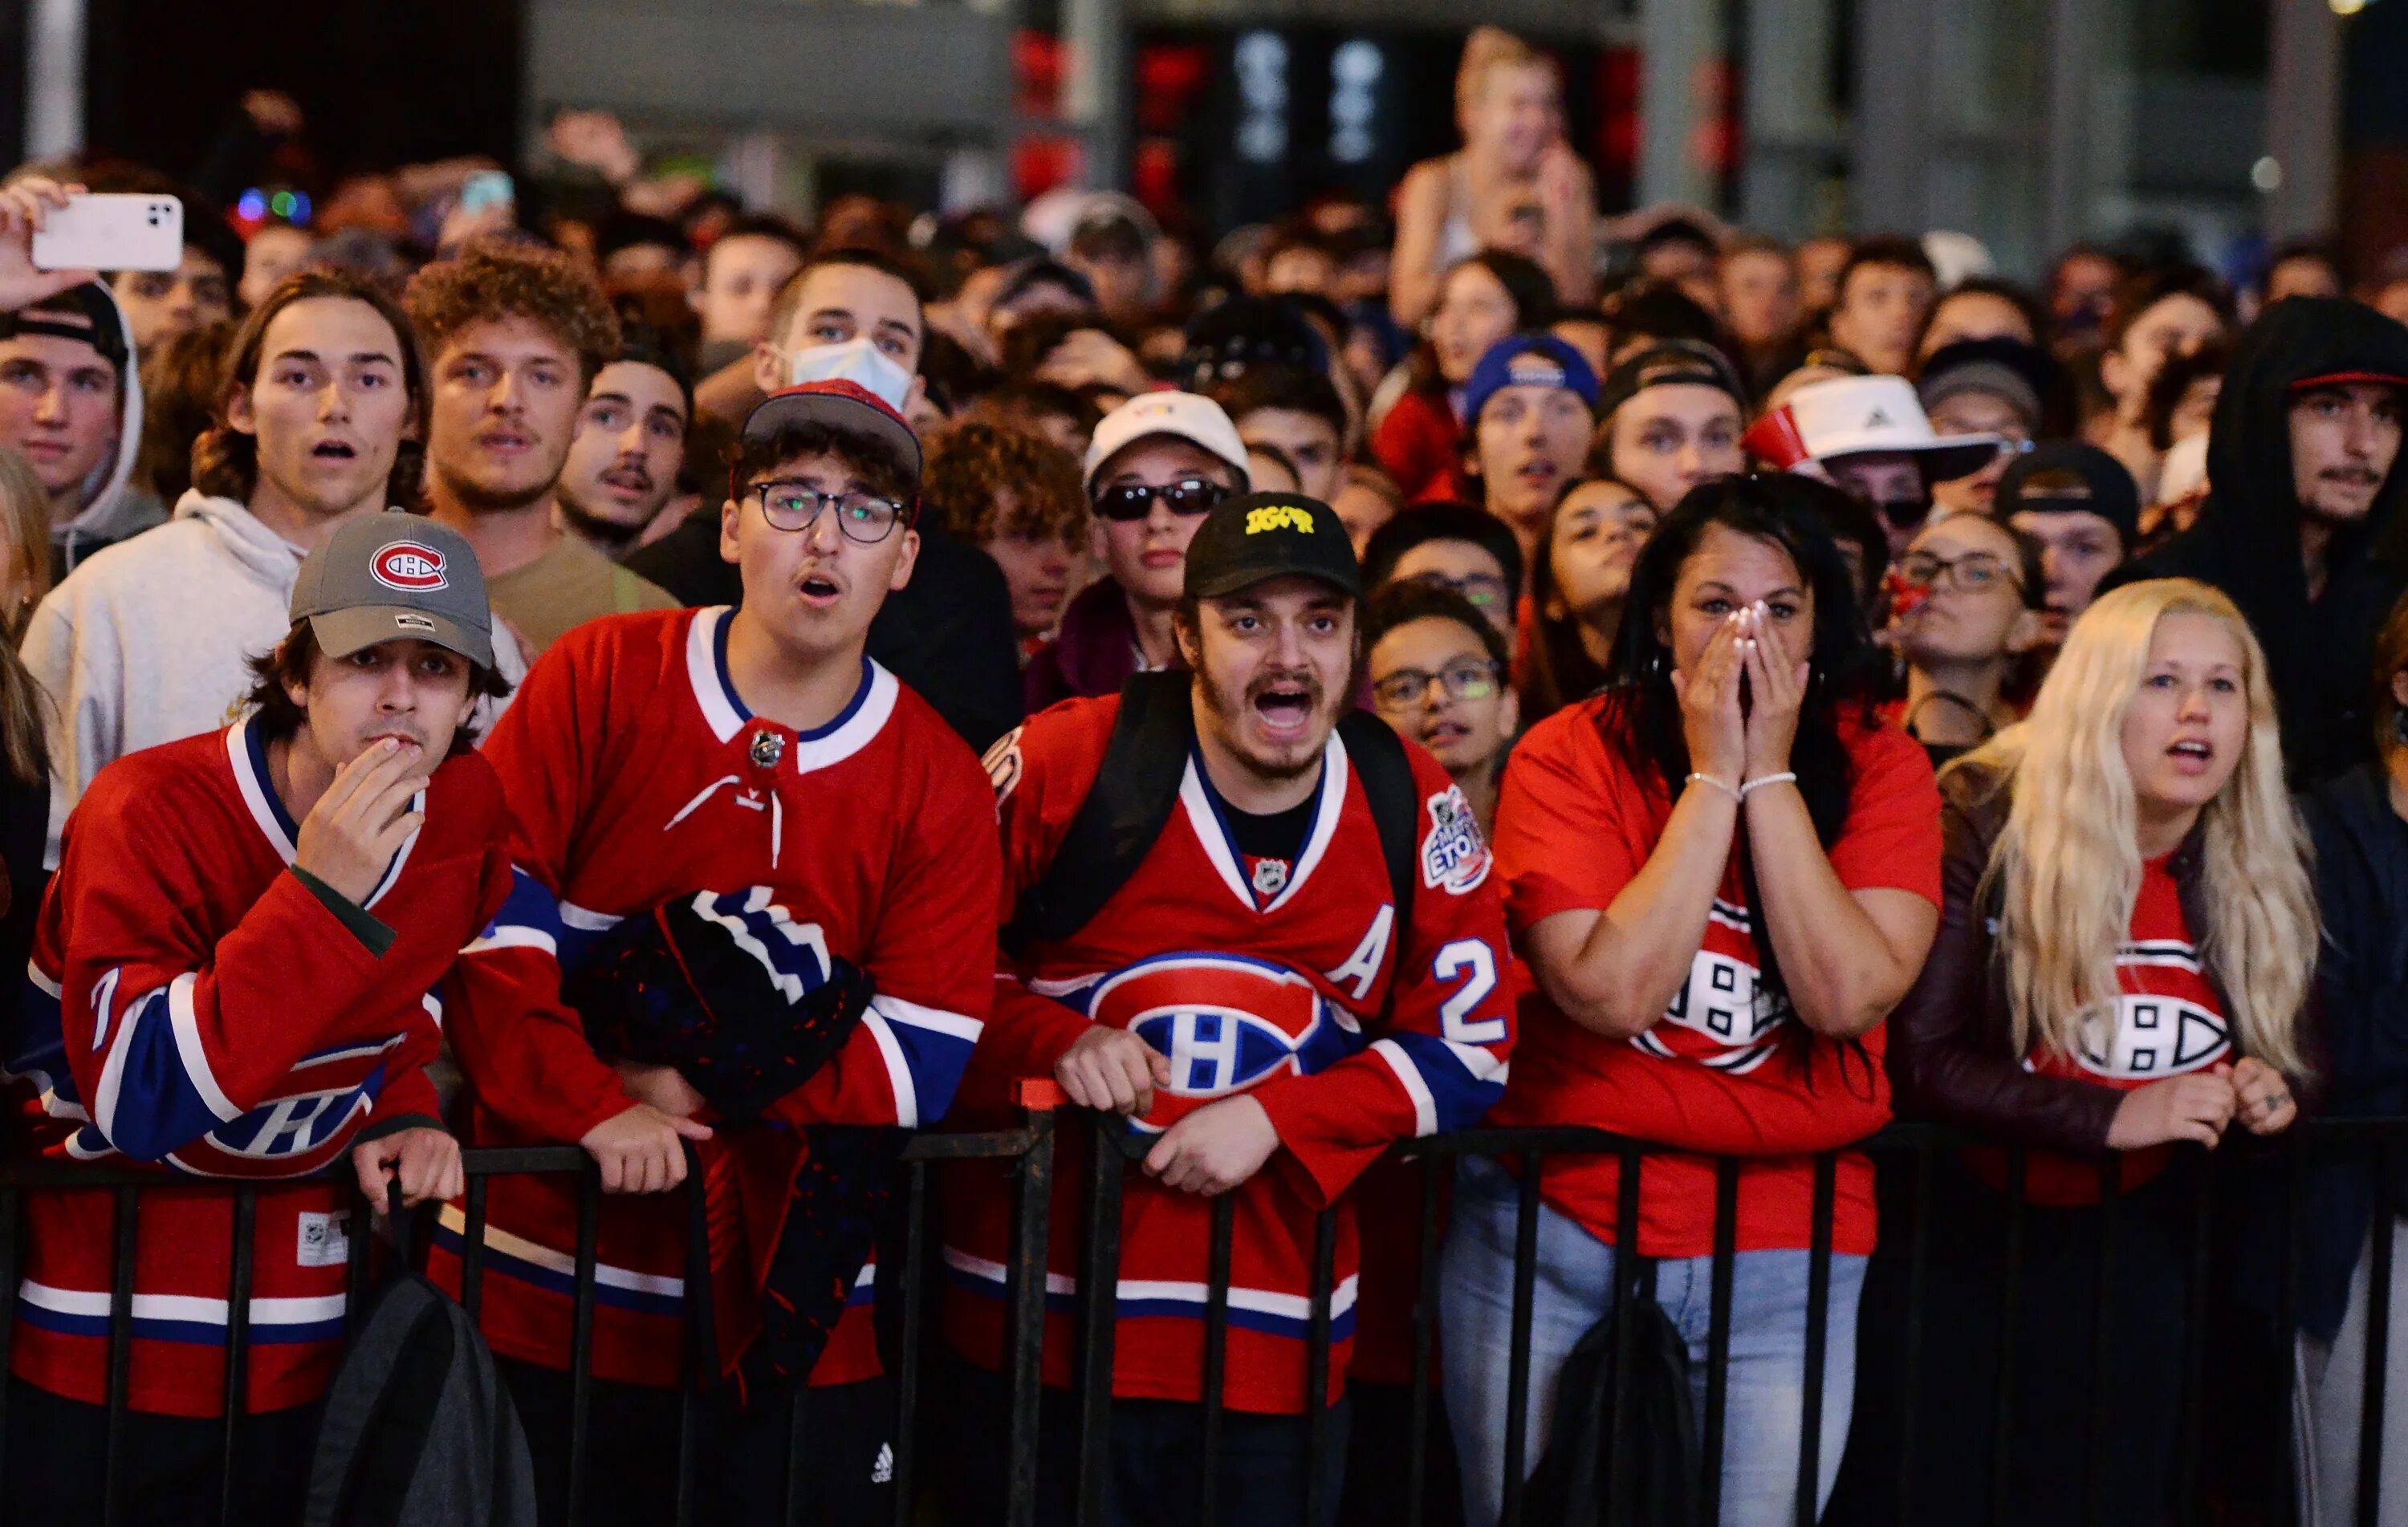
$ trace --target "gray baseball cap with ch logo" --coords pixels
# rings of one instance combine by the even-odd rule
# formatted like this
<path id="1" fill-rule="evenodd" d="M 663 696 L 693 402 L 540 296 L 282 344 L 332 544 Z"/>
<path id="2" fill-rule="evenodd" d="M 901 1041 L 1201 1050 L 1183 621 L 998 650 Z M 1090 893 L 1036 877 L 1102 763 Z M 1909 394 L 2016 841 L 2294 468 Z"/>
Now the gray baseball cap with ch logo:
<path id="1" fill-rule="evenodd" d="M 457 532 L 421 516 L 397 512 L 370 514 L 342 525 L 301 564 L 289 609 L 295 625 L 307 619 L 322 651 L 338 659 L 384 641 L 414 638 L 447 648 L 486 670 L 494 667 L 491 611 L 482 573 L 471 546 Z"/>

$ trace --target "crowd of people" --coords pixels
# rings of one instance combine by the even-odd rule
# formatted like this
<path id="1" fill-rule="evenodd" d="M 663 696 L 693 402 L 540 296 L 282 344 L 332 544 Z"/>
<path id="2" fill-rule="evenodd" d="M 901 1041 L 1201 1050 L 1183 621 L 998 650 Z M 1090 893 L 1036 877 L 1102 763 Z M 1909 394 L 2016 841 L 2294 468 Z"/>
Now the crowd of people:
<path id="1" fill-rule="evenodd" d="M 895 1520 L 900 1153 L 913 1134 L 1011 1119 L 1037 1079 L 1145 1147 L 1127 1179 L 1117 1290 L 1083 1290 L 1085 1135 L 1066 1128 L 1053 1187 L 1036 1490 L 1040 1521 L 1403 1520 L 1409 1448 L 1426 1450 L 1426 1520 L 1490 1527 L 1518 1470 L 1530 1521 L 1590 1520 L 1598 1339 L 1634 1258 L 1671 1382 L 1700 1411 L 1716 1360 L 1723 1523 L 2170 1519 L 2186 1407 L 2251 1440 L 2262 1468 L 2209 1474 L 2318 1524 L 2354 1520 L 2363 1446 L 2408 1512 L 2408 1383 L 2363 1435 L 2370 1322 L 2408 1318 L 2371 1230 L 2408 1212 L 2408 1177 L 2371 1156 L 2322 1155 L 2279 1210 L 2257 1177 L 2210 1168 L 2306 1118 L 2408 1112 L 2408 280 L 2356 283 L 2320 246 L 2229 278 L 2086 244 L 2027 288 L 1959 237 L 1819 236 L 1792 246 L 1689 207 L 1602 217 L 1550 60 L 1493 29 L 1467 48 L 1456 153 L 1415 166 L 1388 204 L 1321 197 L 1211 245 L 1112 193 L 941 216 L 848 197 L 814 228 L 655 168 L 607 115 L 564 113 L 523 182 L 475 162 L 313 184 L 314 216 L 251 210 L 236 188 L 309 177 L 304 123 L 256 93 L 181 190 L 189 240 L 174 272 L 45 272 L 29 237 L 76 190 L 179 188 L 115 162 L 23 165 L 0 186 L 0 1021 L 11 1159 L 232 1180 L 256 1194 L 238 1236 L 230 1185 L 146 1193 L 136 1225 L 130 1343 L 112 1370 L 117 1231 L 107 1189 L 24 1194 L 4 1462 L 12 1510 L 143 1521 L 297 1521 L 346 1331 L 351 1242 L 418 1210 L 439 1287 L 479 1295 L 528 1520 L 656 1522 L 675 1508 L 683 1387 L 705 1311 L 709 1368 L 688 1463 L 709 1520 Z M 1001 1520 L 1014 1178 L 985 1161 L 938 1174 L 942 1337 L 923 1414 L 947 1521 Z M 1449 1182 L 1437 1284 L 1423 1288 L 1419 1173 L 1392 1148 L 1482 1122 L 1593 1126 L 1659 1146 L 1625 1212 L 1612 1155 L 1463 1159 Z M 574 1179 L 505 1177 L 467 1208 L 463 1146 L 571 1145 L 605 1194 L 580 1315 Z M 1103 1477 L 1082 1479 L 1082 1299 L 1112 1301 Z M 1962 1132 L 1914 1191 L 1852 1148 L 1895 1118 Z M 1216 1455 L 1204 1452 L 1213 1201 L 1233 1196 Z M 1335 1211 L 1327 1388 L 1311 1373 L 1318 1215 Z M 2214 1375 L 2187 1371 L 2198 1309 L 2217 1321 Z M 1415 1309 L 1435 1312 L 1433 1365 L 1417 1371 Z"/>

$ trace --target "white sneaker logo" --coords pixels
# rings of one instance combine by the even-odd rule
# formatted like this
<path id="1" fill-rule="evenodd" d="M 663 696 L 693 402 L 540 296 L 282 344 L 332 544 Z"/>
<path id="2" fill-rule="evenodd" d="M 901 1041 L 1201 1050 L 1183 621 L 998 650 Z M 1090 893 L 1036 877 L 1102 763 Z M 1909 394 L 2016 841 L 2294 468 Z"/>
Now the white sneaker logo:
<path id="1" fill-rule="evenodd" d="M 894 1455 L 891 1444 L 882 1444 L 873 1465 L 871 1479 L 872 1484 L 882 1485 L 892 1482 L 894 1470 Z"/>

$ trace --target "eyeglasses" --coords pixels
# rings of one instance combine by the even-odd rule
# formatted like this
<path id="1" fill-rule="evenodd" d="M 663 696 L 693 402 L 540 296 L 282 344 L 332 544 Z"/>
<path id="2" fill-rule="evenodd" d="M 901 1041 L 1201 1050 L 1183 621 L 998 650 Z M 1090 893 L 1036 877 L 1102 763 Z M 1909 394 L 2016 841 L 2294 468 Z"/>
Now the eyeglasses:
<path id="1" fill-rule="evenodd" d="M 1175 515 L 1200 516 L 1232 495 L 1230 488 L 1202 478 L 1188 478 L 1164 486 L 1137 483 L 1110 486 L 1094 494 L 1093 511 L 1108 520 L 1125 522 L 1146 519 L 1158 497 Z"/>
<path id="2" fill-rule="evenodd" d="M 1421 586 L 1446 590 L 1455 593 L 1485 614 L 1504 608 L 1511 601 L 1511 590 L 1503 578 L 1488 575 L 1476 574 L 1457 578 L 1435 571 L 1412 575 L 1401 580 Z"/>
<path id="3" fill-rule="evenodd" d="M 1944 578 L 1953 580 L 1957 587 L 1978 592 L 2003 586 L 2021 591 L 2022 579 L 2004 561 L 1989 552 L 1973 551 L 1950 560 L 1928 552 L 1908 552 L 1897 565 L 1902 580 L 1916 586 L 1937 588 Z"/>
<path id="4" fill-rule="evenodd" d="M 890 499 L 865 492 L 825 493 L 796 481 L 773 480 L 751 485 L 746 492 L 757 501 L 767 522 L 780 531 L 796 533 L 810 530 L 824 508 L 833 505 L 837 510 L 837 522 L 844 536 L 861 544 L 875 544 L 885 539 L 907 516 L 906 507 Z"/>
<path id="5" fill-rule="evenodd" d="M 1403 710 L 1422 702 L 1434 683 L 1440 687 L 1446 700 L 1475 700 L 1490 698 L 1499 692 L 1498 665 L 1486 660 L 1455 662 L 1435 675 L 1419 669 L 1398 669 L 1375 681 L 1370 688 L 1376 705 L 1383 710 Z"/>

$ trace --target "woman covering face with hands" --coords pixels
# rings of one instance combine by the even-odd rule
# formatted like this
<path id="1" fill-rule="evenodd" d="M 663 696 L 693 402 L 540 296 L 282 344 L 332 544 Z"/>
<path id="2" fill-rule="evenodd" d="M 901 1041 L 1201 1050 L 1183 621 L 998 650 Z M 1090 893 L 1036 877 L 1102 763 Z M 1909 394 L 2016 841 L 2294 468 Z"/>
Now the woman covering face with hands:
<path id="1" fill-rule="evenodd" d="M 1914 977 L 1939 915 L 1937 800 L 1921 749 L 1871 715 L 1866 683 L 1876 664 L 1843 560 L 1824 527 L 1828 485 L 1786 476 L 1720 478 L 1693 491 L 1662 521 L 1633 565 L 1605 693 L 1563 708 L 1526 735 L 1508 764 L 1494 844 L 1512 933 L 1537 987 L 1522 1006 L 1521 1054 L 1492 1123 L 1597 1126 L 1677 1148 L 1649 1160 L 1638 1191 L 1639 1253 L 1656 1260 L 1656 1297 L 1688 1340 L 1697 1402 L 1705 1403 L 1717 1169 L 1695 1151 L 1741 1155 L 1731 1283 L 1722 1520 L 1767 1524 L 1797 1520 L 1816 1152 L 1848 1145 L 1887 1120 L 1880 1022 Z M 1543 1175 L 1528 1403 L 1532 1436 L 1545 1436 L 1558 1377 L 1574 1344 L 1612 1308 L 1619 1205 L 1617 1163 L 1612 1157 L 1550 1162 Z M 1512 1338 L 1518 1186 L 1501 1164 L 1464 1163 L 1442 1274 L 1441 1316 L 1450 1350 L 1506 1349 Z M 1825 1309 L 1817 1498 L 1829 1488 L 1847 1430 L 1857 1292 L 1873 1238 L 1870 1164 L 1854 1154 L 1840 1160 Z M 1504 1364 L 1448 1364 L 1447 1403 L 1463 1459 L 1469 1520 L 1496 1521 L 1504 1483 L 1508 1377 Z"/>
<path id="2" fill-rule="evenodd" d="M 2233 1130 L 2274 1135 L 2297 1120 L 2309 1073 L 2301 1019 L 2319 932 L 2302 832 L 2285 791 L 2276 717 L 2263 653 L 2225 595 L 2186 579 L 2136 582 L 2098 600 L 2074 626 L 2030 713 L 1943 775 L 1945 908 L 1930 960 L 1897 1015 L 1891 1067 L 1902 1111 L 1940 1119 L 1998 1142 L 1936 1166 L 1923 1324 L 1914 1520 L 1968 1520 L 1989 1511 L 2001 1352 L 2014 1352 L 2012 1432 L 2005 1440 L 2009 1520 L 2052 1520 L 2096 1477 L 2106 1521 L 2158 1521 L 2170 1509 L 2194 1203 L 2188 1178 Z M 1904 1332 L 1868 1332 L 1867 1424 L 1897 1396 L 1902 1361 L 1871 1354 Z M 1904 1308 L 1906 1270 L 1879 1258 L 1868 1307 Z M 2012 1192 L 2024 1200 L 2016 1273 L 2003 1254 Z M 1867 1499 L 1895 1507 L 1899 1482 L 1869 1480 Z M 2000 1324 L 2007 1276 L 2018 1278 L 2011 1327 Z M 2101 1458 L 2090 1459 L 2096 1417 L 2110 1418 Z M 2117 1200 L 2112 1218 L 2098 1206 L 2111 1185 Z"/>

